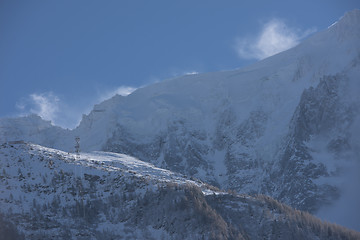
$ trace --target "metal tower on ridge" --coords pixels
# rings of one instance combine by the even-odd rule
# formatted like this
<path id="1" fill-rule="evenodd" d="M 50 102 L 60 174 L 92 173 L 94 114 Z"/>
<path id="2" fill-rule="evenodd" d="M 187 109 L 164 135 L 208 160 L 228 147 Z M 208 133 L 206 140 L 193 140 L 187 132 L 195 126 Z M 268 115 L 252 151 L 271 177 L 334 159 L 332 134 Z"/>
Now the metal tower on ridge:
<path id="1" fill-rule="evenodd" d="M 77 136 L 75 138 L 75 155 L 76 153 L 75 159 L 78 160 L 80 159 L 80 138 L 81 137 Z"/>

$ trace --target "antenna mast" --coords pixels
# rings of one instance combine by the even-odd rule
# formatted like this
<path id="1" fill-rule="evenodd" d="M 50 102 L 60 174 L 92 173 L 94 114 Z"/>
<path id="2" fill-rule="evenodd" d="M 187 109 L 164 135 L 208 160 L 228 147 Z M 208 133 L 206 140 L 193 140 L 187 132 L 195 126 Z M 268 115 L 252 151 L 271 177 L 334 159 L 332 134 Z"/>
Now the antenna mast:
<path id="1" fill-rule="evenodd" d="M 80 159 L 80 138 L 81 137 L 77 136 L 75 138 L 75 155 L 76 153 L 75 159 L 78 160 Z"/>

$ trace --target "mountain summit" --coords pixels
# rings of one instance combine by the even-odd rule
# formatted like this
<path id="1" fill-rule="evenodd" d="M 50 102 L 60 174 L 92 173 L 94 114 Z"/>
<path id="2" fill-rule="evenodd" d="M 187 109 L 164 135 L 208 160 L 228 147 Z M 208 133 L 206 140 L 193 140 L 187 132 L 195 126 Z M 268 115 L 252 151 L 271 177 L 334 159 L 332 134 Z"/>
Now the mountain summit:
<path id="1" fill-rule="evenodd" d="M 42 124 L 29 118 L 21 118 L 22 127 L 17 127 L 20 120 L 0 119 L 0 138 L 8 141 L 20 139 L 67 151 L 73 149 L 74 136 L 80 136 L 82 151 L 100 150 L 130 155 L 159 167 L 197 178 L 223 189 L 230 189 L 243 194 L 266 194 L 293 207 L 311 212 L 356 229 L 360 230 L 358 213 L 350 209 L 359 209 L 360 200 L 355 203 L 348 200 L 357 196 L 351 194 L 354 185 L 349 179 L 360 175 L 359 165 L 360 97 L 360 10 L 355 10 L 348 13 L 329 28 L 310 37 L 297 46 L 242 69 L 237 70 L 184 76 L 141 88 L 126 97 L 116 96 L 97 105 L 88 115 L 84 115 L 80 125 L 72 131 L 68 131 Z M 350 222 L 345 219 L 339 219 L 334 209 L 340 207 L 349 213 Z"/>

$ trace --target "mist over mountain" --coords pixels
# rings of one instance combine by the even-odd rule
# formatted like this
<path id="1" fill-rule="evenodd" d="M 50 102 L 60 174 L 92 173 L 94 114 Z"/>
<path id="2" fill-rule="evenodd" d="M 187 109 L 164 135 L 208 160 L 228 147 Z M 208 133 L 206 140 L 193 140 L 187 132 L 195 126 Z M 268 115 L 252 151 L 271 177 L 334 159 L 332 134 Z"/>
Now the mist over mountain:
<path id="1" fill-rule="evenodd" d="M 52 225 L 46 225 L 46 229 L 64 229 L 64 234 L 80 234 L 84 239 L 97 238 L 101 231 L 106 232 L 110 238 L 125 231 L 134 231 L 127 237 L 136 238 L 147 236 L 180 239 L 184 238 L 245 239 L 259 239 L 263 236 L 287 239 L 295 231 L 293 238 L 348 239 L 358 239 L 358 234 L 334 225 L 327 225 L 311 216 L 290 207 L 309 212 L 332 222 L 360 231 L 360 197 L 358 193 L 360 164 L 360 10 L 353 10 L 327 29 L 310 37 L 295 47 L 242 69 L 211 73 L 188 75 L 154 84 L 137 90 L 125 97 L 117 95 L 95 106 L 74 130 L 67 130 L 54 126 L 35 115 L 12 119 L 0 119 L 0 138 L 3 142 L 1 164 L 5 171 L 2 176 L 1 201 L 7 207 L 0 213 L 19 225 L 29 239 L 35 239 L 43 233 L 46 215 L 32 213 L 39 208 L 37 203 L 31 207 L 27 206 L 34 199 L 41 199 L 40 207 L 46 206 Z M 48 183 L 40 183 L 43 173 L 32 172 L 33 164 L 45 165 L 52 161 L 59 163 L 48 167 L 55 182 L 63 185 L 63 191 Z M 77 164 L 73 152 L 75 135 L 81 138 L 81 152 L 101 151 L 110 152 L 84 156 Z M 78 228 L 68 228 L 64 222 L 76 218 L 89 222 L 88 235 L 81 235 Z M 156 220 L 154 211 L 150 207 L 158 206 L 162 216 Z M 39 225 L 32 230 L 29 224 L 32 216 L 36 216 L 35 222 Z M 79 212 L 82 207 L 91 215 L 89 220 Z M 109 166 L 105 160 L 109 155 L 114 158 Z M 112 197 L 125 193 L 120 202 Z M 56 205 L 55 211 L 48 207 L 54 200 Z M 127 156 L 122 164 L 118 153 Z M 122 230 L 116 234 L 112 231 L 119 225 Z M 154 175 L 145 172 L 155 169 L 159 172 Z M 125 171 L 125 181 L 117 179 Z M 19 199 L 26 194 L 31 193 L 25 201 Z M 20 140 L 30 143 L 8 144 Z M 295 232 L 300 223 L 304 231 Z M 198 227 L 187 229 L 184 223 Z M 59 208 L 66 209 L 60 218 Z M 30 218 L 21 222 L 24 215 Z M 250 227 L 259 222 L 259 227 Z M 73 190 L 69 189 L 72 180 Z M 113 216 L 109 210 L 115 211 Z"/>

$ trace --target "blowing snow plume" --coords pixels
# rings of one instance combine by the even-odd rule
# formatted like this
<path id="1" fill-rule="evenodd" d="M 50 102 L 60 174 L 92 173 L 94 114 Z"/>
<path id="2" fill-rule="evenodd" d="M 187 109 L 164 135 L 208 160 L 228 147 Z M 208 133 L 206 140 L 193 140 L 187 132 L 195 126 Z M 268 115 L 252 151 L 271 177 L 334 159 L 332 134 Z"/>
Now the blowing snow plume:
<path id="1" fill-rule="evenodd" d="M 22 115 L 27 114 L 34 114 L 38 115 L 45 120 L 51 121 L 54 122 L 56 118 L 57 114 L 59 110 L 59 105 L 60 99 L 55 95 L 51 92 L 48 92 L 39 94 L 36 93 L 30 94 L 29 97 L 23 99 L 19 102 L 18 102 L 16 106 L 20 110 Z"/>
<path id="2" fill-rule="evenodd" d="M 256 59 L 260 60 L 291 48 L 299 44 L 300 40 L 312 33 L 315 32 L 315 29 L 311 29 L 303 31 L 289 27 L 282 20 L 276 19 L 272 19 L 263 26 L 258 36 L 254 37 L 241 37 L 236 40 L 235 48 L 238 54 L 241 58 L 250 59 Z"/>

